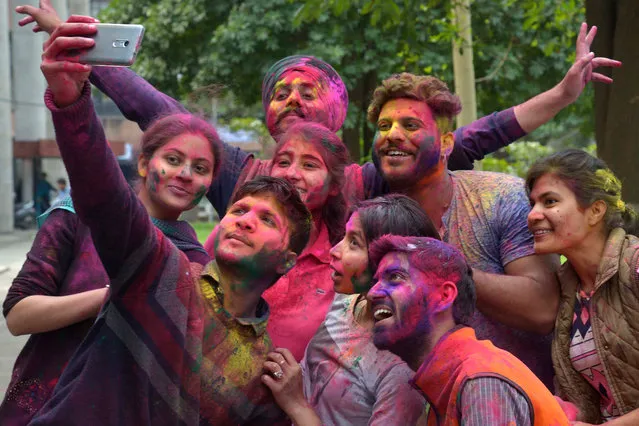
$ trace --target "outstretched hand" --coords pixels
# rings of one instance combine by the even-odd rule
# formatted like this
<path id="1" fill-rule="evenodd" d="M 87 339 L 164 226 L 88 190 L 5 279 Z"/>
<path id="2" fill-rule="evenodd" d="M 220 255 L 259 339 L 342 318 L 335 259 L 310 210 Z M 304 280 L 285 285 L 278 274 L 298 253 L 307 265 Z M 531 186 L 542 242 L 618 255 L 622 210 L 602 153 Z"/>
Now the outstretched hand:
<path id="1" fill-rule="evenodd" d="M 28 15 L 20 20 L 18 23 L 19 26 L 24 26 L 34 22 L 36 23 L 31 30 L 34 32 L 39 32 L 44 31 L 51 35 L 55 29 L 63 23 L 57 12 L 53 7 L 50 0 L 39 0 L 39 7 L 28 5 L 17 6 L 15 9 L 17 13 Z"/>
<path id="2" fill-rule="evenodd" d="M 45 42 L 42 57 L 41 70 L 51 90 L 55 104 L 61 108 L 72 104 L 80 97 L 84 85 L 87 80 L 91 70 L 91 66 L 79 63 L 80 54 L 94 45 L 95 41 L 88 37 L 97 31 L 94 18 L 86 16 L 71 16 L 67 22 L 63 23 L 56 28 L 49 39 Z"/>
<path id="3" fill-rule="evenodd" d="M 603 57 L 595 57 L 594 53 L 590 51 L 591 46 L 597 31 L 597 26 L 592 26 L 589 31 L 586 23 L 582 23 L 578 36 L 576 44 L 576 57 L 575 61 L 564 77 L 560 84 L 563 90 L 564 95 L 570 102 L 574 102 L 580 95 L 588 82 L 592 81 L 609 84 L 613 82 L 611 78 L 593 70 L 599 67 L 621 67 L 622 63 L 619 61 Z"/>

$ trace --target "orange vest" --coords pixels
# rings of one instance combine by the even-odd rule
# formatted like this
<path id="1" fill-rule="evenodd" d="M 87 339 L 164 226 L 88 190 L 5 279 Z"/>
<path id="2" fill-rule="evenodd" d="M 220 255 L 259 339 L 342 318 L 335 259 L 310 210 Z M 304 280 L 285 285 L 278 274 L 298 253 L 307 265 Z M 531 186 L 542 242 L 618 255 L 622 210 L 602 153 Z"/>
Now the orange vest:
<path id="1" fill-rule="evenodd" d="M 430 411 L 428 415 L 428 426 L 443 425 L 450 426 L 459 425 L 461 409 L 458 405 L 460 392 L 466 380 L 482 377 L 495 377 L 504 380 L 523 393 L 528 402 L 535 426 L 568 426 L 569 422 L 561 407 L 547 388 L 521 361 L 511 354 L 494 346 L 489 340 L 477 340 L 474 330 L 468 327 L 462 327 L 453 330 L 439 341 L 432 352 L 418 370 L 413 380 L 413 385 L 423 393 L 430 405 Z"/>

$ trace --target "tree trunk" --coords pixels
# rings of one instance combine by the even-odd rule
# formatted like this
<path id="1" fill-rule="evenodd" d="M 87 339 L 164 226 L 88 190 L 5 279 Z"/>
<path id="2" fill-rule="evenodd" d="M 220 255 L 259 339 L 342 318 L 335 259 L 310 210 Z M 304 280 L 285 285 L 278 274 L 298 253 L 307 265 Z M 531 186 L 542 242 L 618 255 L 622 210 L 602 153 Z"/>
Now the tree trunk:
<path id="1" fill-rule="evenodd" d="M 342 140 L 348 149 L 353 162 L 360 162 L 361 157 L 368 154 L 373 141 L 374 133 L 367 125 L 366 112 L 373 92 L 378 83 L 377 78 L 377 73 L 374 71 L 370 71 L 360 76 L 355 87 L 349 91 L 349 108 L 351 113 L 356 115 L 354 126 L 350 127 L 344 126 L 342 130 Z"/>
<path id="2" fill-rule="evenodd" d="M 453 21 L 457 29 L 458 33 L 453 40 L 452 52 L 454 73 L 455 91 L 462 103 L 462 110 L 457 119 L 457 127 L 468 125 L 477 119 L 475 76 L 473 58 L 471 19 L 470 0 L 459 0 L 455 5 L 453 9 L 454 16 Z"/>
<path id="3" fill-rule="evenodd" d="M 356 125 L 353 127 L 342 127 L 342 139 L 348 150 L 350 154 L 352 162 L 358 162 L 360 155 L 360 125 Z"/>
<path id="4" fill-rule="evenodd" d="M 604 72 L 615 80 L 612 85 L 595 84 L 595 125 L 598 157 L 603 158 L 623 183 L 625 201 L 639 204 L 639 168 L 635 165 L 639 155 L 639 93 L 639 80 L 636 73 L 639 68 L 639 50 L 636 45 L 639 38 L 639 2 L 635 0 L 586 0 L 586 12 L 588 25 L 598 25 L 598 32 L 592 48 L 597 55 L 622 61 L 623 67 Z"/>

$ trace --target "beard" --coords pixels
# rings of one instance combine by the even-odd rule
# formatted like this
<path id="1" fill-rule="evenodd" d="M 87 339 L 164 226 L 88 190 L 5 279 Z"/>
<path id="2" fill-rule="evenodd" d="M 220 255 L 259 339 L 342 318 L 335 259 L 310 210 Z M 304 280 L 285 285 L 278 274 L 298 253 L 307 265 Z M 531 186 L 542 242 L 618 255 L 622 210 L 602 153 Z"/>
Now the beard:
<path id="1" fill-rule="evenodd" d="M 258 280 L 262 281 L 268 277 L 273 277 L 274 282 L 281 275 L 277 273 L 277 268 L 285 262 L 286 258 L 287 250 L 276 250 L 264 248 L 255 253 L 243 255 L 235 253 L 233 251 L 221 249 L 219 245 L 219 233 L 215 242 L 214 251 L 215 261 L 220 265 L 249 280 Z"/>

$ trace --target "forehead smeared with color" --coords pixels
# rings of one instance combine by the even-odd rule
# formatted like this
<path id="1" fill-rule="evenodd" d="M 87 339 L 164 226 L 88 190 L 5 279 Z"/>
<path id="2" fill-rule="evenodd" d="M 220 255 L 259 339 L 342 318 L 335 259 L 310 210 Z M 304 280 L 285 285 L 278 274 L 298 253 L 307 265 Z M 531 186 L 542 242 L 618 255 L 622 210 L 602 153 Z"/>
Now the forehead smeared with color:
<path id="1" fill-rule="evenodd" d="M 463 274 L 468 273 L 470 268 L 462 254 L 454 247 L 437 239 L 424 237 L 409 237 L 386 235 L 374 242 L 369 249 L 369 256 L 373 265 L 377 267 L 386 254 L 393 253 L 406 255 L 411 267 L 416 268 L 427 275 L 443 281 L 458 282 Z"/>
<path id="2" fill-rule="evenodd" d="M 297 71 L 306 75 L 317 84 L 318 93 L 325 101 L 330 117 L 329 129 L 335 132 L 340 129 L 345 119 L 348 106 L 348 93 L 343 81 L 333 67 L 320 59 L 310 56 L 294 55 L 282 59 L 271 66 L 265 75 L 262 86 L 262 100 L 265 113 L 278 87 L 278 83 L 290 72 Z"/>

